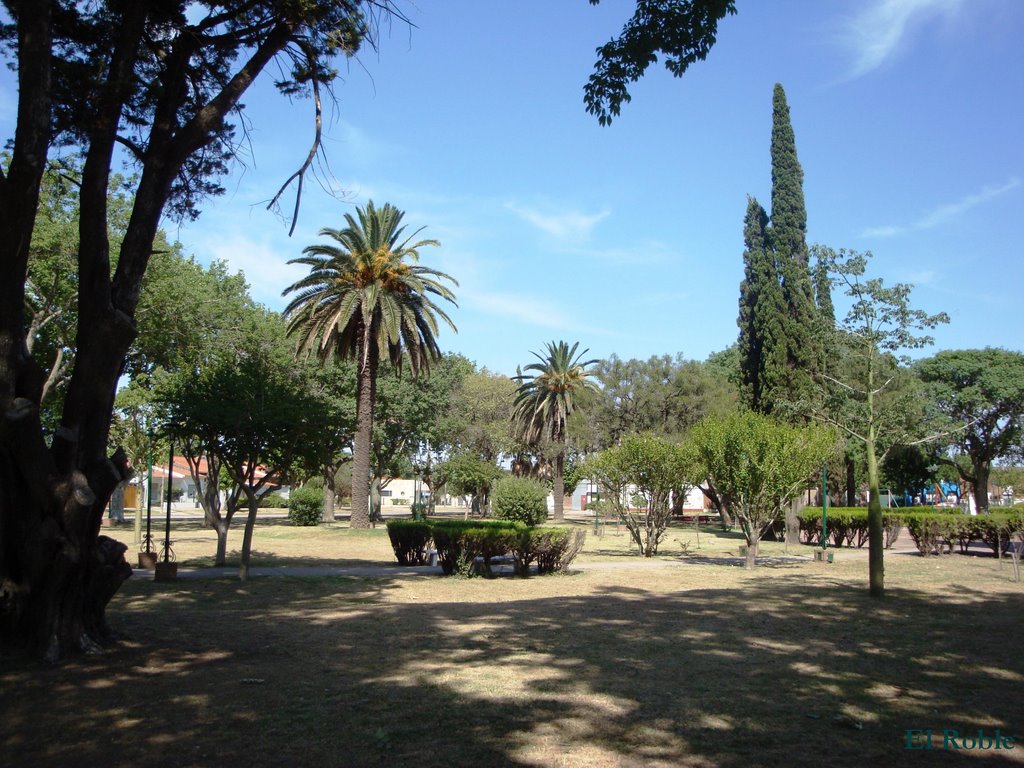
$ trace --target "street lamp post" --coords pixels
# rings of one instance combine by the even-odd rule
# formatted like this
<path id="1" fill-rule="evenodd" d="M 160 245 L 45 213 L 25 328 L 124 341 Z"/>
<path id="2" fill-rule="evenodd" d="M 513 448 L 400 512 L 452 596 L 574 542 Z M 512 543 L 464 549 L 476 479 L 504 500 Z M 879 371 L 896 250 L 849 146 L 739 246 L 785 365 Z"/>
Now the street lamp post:
<path id="1" fill-rule="evenodd" d="M 155 581 L 175 581 L 177 574 L 177 564 L 171 561 L 171 543 L 170 539 L 172 495 L 173 487 L 172 479 L 174 458 L 173 438 L 169 433 L 169 453 L 167 471 L 166 496 L 166 517 L 163 561 L 156 564 L 154 577 Z"/>

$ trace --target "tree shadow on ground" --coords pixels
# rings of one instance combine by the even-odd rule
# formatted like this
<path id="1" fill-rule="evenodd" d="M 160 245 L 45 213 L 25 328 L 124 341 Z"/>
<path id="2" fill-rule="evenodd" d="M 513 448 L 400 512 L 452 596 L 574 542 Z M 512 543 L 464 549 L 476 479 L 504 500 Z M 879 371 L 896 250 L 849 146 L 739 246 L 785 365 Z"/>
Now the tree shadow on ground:
<path id="1" fill-rule="evenodd" d="M 119 598 L 113 619 L 134 637 L 116 652 L 50 669 L 9 658 L 2 673 L 3 765 L 102 766 L 642 765 L 757 766 L 895 766 L 925 758 L 929 764 L 963 765 L 964 752 L 905 750 L 905 729 L 949 728 L 1024 737 L 1024 658 L 1015 647 L 1023 596 L 962 590 L 946 596 L 896 588 L 880 603 L 846 584 L 780 575 L 750 582 L 742 589 L 704 589 L 665 593 L 611 586 L 597 594 L 504 601 L 499 586 L 490 602 L 396 601 L 401 582 L 389 579 L 273 579 L 242 585 L 208 582 L 181 583 L 162 590 L 140 583 Z M 972 753 L 970 765 L 1013 765 L 1017 752 Z"/>

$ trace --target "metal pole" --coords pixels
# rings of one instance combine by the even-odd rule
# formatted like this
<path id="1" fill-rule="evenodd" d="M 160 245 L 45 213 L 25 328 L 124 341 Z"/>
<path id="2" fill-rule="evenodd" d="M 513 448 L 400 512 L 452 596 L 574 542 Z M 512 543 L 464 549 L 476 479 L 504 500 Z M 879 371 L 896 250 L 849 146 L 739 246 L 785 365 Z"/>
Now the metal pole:
<path id="1" fill-rule="evenodd" d="M 824 551 L 828 546 L 827 529 L 827 510 L 828 506 L 827 483 L 827 466 L 823 464 L 822 477 L 822 539 L 821 543 Z"/>
<path id="2" fill-rule="evenodd" d="M 167 478 L 166 519 L 164 553 L 164 562 L 169 563 L 170 539 L 171 515 L 172 489 L 172 479 L 174 454 L 173 447 L 173 438 L 169 438 L 170 442 Z"/>
<path id="3" fill-rule="evenodd" d="M 153 435 L 151 431 L 148 435 L 149 439 L 148 472 L 148 478 L 146 492 L 146 516 L 147 520 L 146 543 L 146 550 L 147 554 L 151 552 L 151 511 L 152 495 L 153 473 Z"/>

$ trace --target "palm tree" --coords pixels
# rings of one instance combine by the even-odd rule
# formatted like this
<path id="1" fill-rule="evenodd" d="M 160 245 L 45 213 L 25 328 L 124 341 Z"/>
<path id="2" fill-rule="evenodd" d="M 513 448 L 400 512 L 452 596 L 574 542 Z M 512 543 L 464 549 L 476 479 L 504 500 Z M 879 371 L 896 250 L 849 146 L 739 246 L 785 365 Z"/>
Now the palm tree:
<path id="1" fill-rule="evenodd" d="M 537 371 L 534 375 L 519 373 L 514 379 L 520 382 L 514 403 L 512 421 L 518 435 L 526 444 L 536 445 L 544 439 L 550 439 L 556 449 L 553 472 L 554 520 L 559 523 L 564 520 L 563 504 L 564 490 L 564 464 L 566 448 L 566 424 L 568 417 L 576 408 L 575 396 L 583 390 L 596 390 L 594 383 L 589 379 L 590 373 L 585 369 L 598 360 L 579 361 L 588 350 L 576 354 L 578 342 L 571 347 L 564 341 L 547 343 L 546 357 L 532 352 L 539 361 L 526 366 L 525 371 Z"/>
<path id="2" fill-rule="evenodd" d="M 364 209 L 356 208 L 357 219 L 346 213 L 346 227 L 340 230 L 325 228 L 318 233 L 336 242 L 307 246 L 303 256 L 288 262 L 309 266 L 310 274 L 287 288 L 283 294 L 297 293 L 285 310 L 289 334 L 297 339 L 299 355 L 315 354 L 323 360 L 332 356 L 355 358 L 357 369 L 357 420 L 353 449 L 352 528 L 370 527 L 369 500 L 370 455 L 377 374 L 381 359 L 389 360 L 399 371 L 405 361 L 416 376 L 441 354 L 436 339 L 439 316 L 454 331 L 458 331 L 448 315 L 431 300 L 435 295 L 455 304 L 455 295 L 442 281 L 458 284 L 451 276 L 419 264 L 419 248 L 440 245 L 435 239 L 412 242 L 421 229 L 404 238 L 403 213 L 389 203 L 377 209 L 371 200 Z"/>

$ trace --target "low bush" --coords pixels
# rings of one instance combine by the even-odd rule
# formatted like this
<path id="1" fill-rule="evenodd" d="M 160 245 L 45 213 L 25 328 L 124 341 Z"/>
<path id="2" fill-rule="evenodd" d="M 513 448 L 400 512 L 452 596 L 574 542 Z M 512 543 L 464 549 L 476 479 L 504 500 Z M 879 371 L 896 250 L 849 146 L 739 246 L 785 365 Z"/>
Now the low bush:
<path id="1" fill-rule="evenodd" d="M 528 545 L 537 564 L 538 573 L 542 574 L 566 570 L 581 550 L 585 540 L 585 531 L 581 529 L 551 528 L 535 528 L 528 533 Z"/>
<path id="2" fill-rule="evenodd" d="M 289 498 L 288 517 L 290 524 L 297 526 L 316 526 L 322 521 L 323 497 L 323 489 L 307 486 L 292 490 Z"/>
<path id="3" fill-rule="evenodd" d="M 547 518 L 547 502 L 548 490 L 546 486 L 528 478 L 509 476 L 498 479 L 492 486 L 491 499 L 492 514 L 498 519 L 519 522 L 529 526 L 538 525 Z"/>
<path id="4" fill-rule="evenodd" d="M 901 516 L 921 555 L 940 555 L 952 552 L 953 542 L 958 539 L 964 529 L 965 516 L 957 513 L 906 512 Z"/>
<path id="5" fill-rule="evenodd" d="M 389 537 L 398 562 L 403 565 L 424 565 L 428 563 L 427 550 L 432 539 L 432 533 L 430 524 L 423 522 L 411 520 L 390 520 L 386 524 Z"/>
<path id="6" fill-rule="evenodd" d="M 265 509 L 269 508 L 278 509 L 286 509 L 289 505 L 289 500 L 276 492 L 271 492 L 260 497 L 258 505 L 260 509 Z"/>

